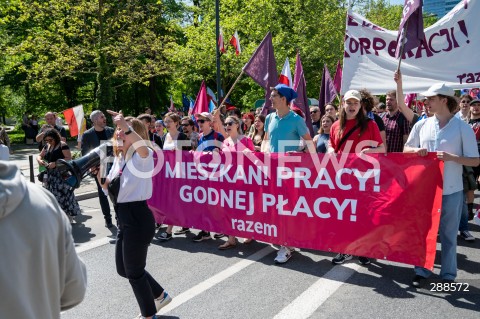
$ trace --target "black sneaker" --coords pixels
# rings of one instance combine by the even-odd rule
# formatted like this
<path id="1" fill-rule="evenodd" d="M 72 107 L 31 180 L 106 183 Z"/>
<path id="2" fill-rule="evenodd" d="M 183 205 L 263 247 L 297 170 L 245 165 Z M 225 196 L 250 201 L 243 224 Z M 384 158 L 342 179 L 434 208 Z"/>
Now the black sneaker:
<path id="1" fill-rule="evenodd" d="M 200 231 L 198 235 L 196 235 L 193 239 L 194 242 L 200 242 L 202 241 L 211 239 L 210 232 L 202 231 Z"/>
<path id="2" fill-rule="evenodd" d="M 115 225 L 112 224 L 112 219 L 110 218 L 108 219 L 106 219 L 105 222 L 105 227 L 107 228 L 111 228 Z"/>
<path id="3" fill-rule="evenodd" d="M 369 265 L 371 262 L 369 258 L 367 257 L 360 256 L 359 258 L 358 256 L 359 263 L 363 265 Z"/>
<path id="4" fill-rule="evenodd" d="M 161 241 L 167 241 L 171 239 L 172 239 L 172 235 L 170 232 L 170 234 L 166 232 L 164 232 L 160 234 L 157 238 Z"/>
<path id="5" fill-rule="evenodd" d="M 173 234 L 178 235 L 180 235 L 192 232 L 190 230 L 190 228 L 186 228 L 184 227 L 178 230 Z"/>
<path id="6" fill-rule="evenodd" d="M 465 230 L 460 232 L 460 236 L 463 240 L 468 241 L 475 241 L 475 237 L 471 235 L 471 233 L 469 231 Z"/>
<path id="7" fill-rule="evenodd" d="M 422 287 L 425 283 L 426 279 L 425 277 L 419 275 L 415 275 L 412 281 L 412 286 L 418 288 Z"/>
<path id="8" fill-rule="evenodd" d="M 214 236 L 215 239 L 219 239 L 225 237 L 226 235 L 222 233 L 216 233 Z"/>
<path id="9" fill-rule="evenodd" d="M 344 262 L 352 259 L 352 255 L 346 254 L 338 254 L 337 256 L 332 259 L 332 263 L 335 264 L 343 264 Z"/>

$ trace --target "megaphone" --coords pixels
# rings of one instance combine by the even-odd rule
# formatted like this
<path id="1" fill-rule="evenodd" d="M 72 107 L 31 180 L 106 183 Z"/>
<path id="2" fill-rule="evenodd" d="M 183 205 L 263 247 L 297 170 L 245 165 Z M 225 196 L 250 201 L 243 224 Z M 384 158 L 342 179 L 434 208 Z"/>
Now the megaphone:
<path id="1" fill-rule="evenodd" d="M 82 179 L 86 177 L 89 173 L 91 169 L 100 166 L 100 164 L 104 164 L 109 157 L 113 155 L 113 147 L 110 142 L 106 142 L 94 149 L 84 156 L 75 160 L 67 161 L 63 159 L 56 160 L 56 168 L 60 173 L 62 177 L 68 185 L 74 188 L 78 188 Z"/>

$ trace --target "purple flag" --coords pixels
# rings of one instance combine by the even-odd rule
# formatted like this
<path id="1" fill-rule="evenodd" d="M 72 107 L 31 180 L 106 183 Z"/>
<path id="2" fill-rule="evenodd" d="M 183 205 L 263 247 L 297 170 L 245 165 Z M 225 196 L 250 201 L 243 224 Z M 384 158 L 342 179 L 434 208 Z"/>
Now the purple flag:
<path id="1" fill-rule="evenodd" d="M 338 92 L 341 92 L 341 88 L 342 76 L 343 73 L 342 68 L 340 61 L 338 61 L 336 71 L 333 82 L 335 89 L 338 95 Z"/>
<path id="2" fill-rule="evenodd" d="M 325 114 L 325 105 L 332 102 L 335 98 L 337 94 L 327 66 L 326 64 L 325 64 L 323 72 L 320 90 L 319 101 L 319 106 L 322 116 Z"/>
<path id="3" fill-rule="evenodd" d="M 301 61 L 299 52 L 297 52 L 295 70 L 293 89 L 297 92 L 298 96 L 292 103 L 297 106 L 305 115 L 305 121 L 308 128 L 312 137 L 318 132 L 313 132 L 312 120 L 311 120 L 306 89 L 306 83 L 304 75 L 303 67 Z"/>
<path id="4" fill-rule="evenodd" d="M 405 39 L 405 43 L 404 47 L 403 52 L 407 52 L 417 47 L 421 44 L 421 41 L 425 39 L 422 8 L 423 4 L 423 0 L 405 0 L 405 2 L 403 10 L 402 19 L 399 26 L 399 30 L 397 40 L 397 45 L 395 53 L 395 57 L 398 59 L 401 53 L 401 48 L 404 37 Z"/>
<path id="5" fill-rule="evenodd" d="M 276 65 L 276 61 L 274 56 L 272 40 L 272 35 L 269 31 L 243 69 L 243 71 L 253 79 L 258 84 L 266 90 L 264 107 L 262 109 L 262 114 L 266 114 L 272 108 L 271 105 L 270 96 L 271 92 L 270 87 L 274 87 L 278 82 L 278 75 Z"/>

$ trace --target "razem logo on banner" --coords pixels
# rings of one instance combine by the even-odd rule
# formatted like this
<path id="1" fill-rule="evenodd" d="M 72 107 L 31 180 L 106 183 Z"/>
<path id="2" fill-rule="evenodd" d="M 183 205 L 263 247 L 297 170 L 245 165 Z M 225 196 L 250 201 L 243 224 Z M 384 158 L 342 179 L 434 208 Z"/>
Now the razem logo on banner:
<path id="1" fill-rule="evenodd" d="M 333 155 L 329 154 L 292 154 L 234 153 L 212 154 L 166 151 L 157 154 L 155 175 L 153 179 L 153 197 L 147 202 L 154 213 L 157 222 L 211 231 L 295 247 L 350 254 L 394 261 L 431 268 L 434 263 L 442 194 L 442 178 L 443 164 L 432 155 L 420 157 L 414 154 L 363 155 L 359 157 L 354 154 Z"/>
<path id="2" fill-rule="evenodd" d="M 456 89 L 478 87 L 480 83 L 480 65 L 478 52 L 480 52 L 480 1 L 465 0 L 460 2 L 457 6 L 435 24 L 425 30 L 425 39 L 419 47 L 410 51 L 404 52 L 401 67 L 403 78 L 403 88 L 405 93 L 416 93 L 425 91 L 434 83 L 443 82 Z M 347 16 L 345 41 L 344 46 L 344 65 L 342 83 L 342 94 L 351 89 L 359 89 L 366 88 L 374 94 L 384 94 L 388 91 L 396 88 L 393 76 L 399 62 L 395 57 L 398 31 L 390 31 L 374 24 L 357 13 L 349 12 Z"/>

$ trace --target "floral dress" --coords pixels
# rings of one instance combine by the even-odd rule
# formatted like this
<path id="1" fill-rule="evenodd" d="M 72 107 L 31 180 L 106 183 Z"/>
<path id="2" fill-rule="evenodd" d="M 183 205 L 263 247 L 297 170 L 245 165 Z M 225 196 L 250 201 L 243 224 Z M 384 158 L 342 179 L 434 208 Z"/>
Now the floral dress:
<path id="1" fill-rule="evenodd" d="M 64 212 L 69 216 L 77 216 L 80 212 L 80 208 L 78 203 L 75 198 L 74 193 L 74 189 L 66 183 L 57 169 L 53 168 L 47 170 L 47 179 L 45 184 L 45 188 L 49 190 L 54 196 L 57 200 Z M 59 145 L 53 148 L 53 150 L 49 149 L 48 145 L 45 145 L 46 152 L 44 158 L 47 162 L 54 162 L 59 159 L 64 159 L 63 150 L 69 149 L 68 145 L 64 144 L 65 145 Z"/>

